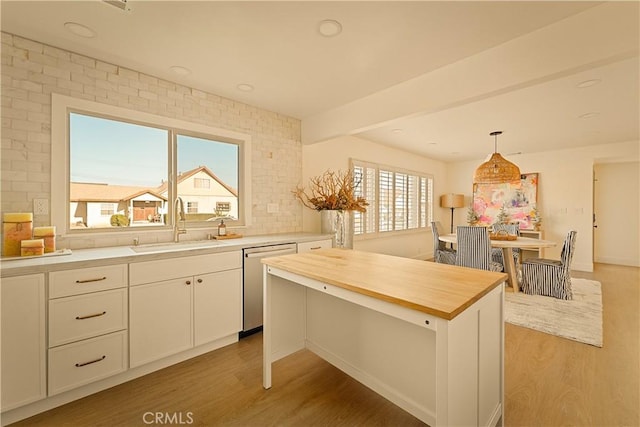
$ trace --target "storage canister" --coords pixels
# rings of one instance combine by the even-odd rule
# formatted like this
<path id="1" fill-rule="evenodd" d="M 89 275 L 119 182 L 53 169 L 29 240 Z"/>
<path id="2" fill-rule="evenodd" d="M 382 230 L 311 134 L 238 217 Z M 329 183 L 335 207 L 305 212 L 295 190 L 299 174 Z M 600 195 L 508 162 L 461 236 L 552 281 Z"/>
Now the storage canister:
<path id="1" fill-rule="evenodd" d="M 44 254 L 44 239 L 33 239 L 29 240 L 21 240 L 21 256 L 36 256 Z"/>
<path id="2" fill-rule="evenodd" d="M 33 213 L 5 213 L 3 219 L 3 256 L 21 256 L 21 240 L 28 240 L 32 238 Z"/>
<path id="3" fill-rule="evenodd" d="M 56 248 L 55 236 L 56 226 L 43 226 L 41 227 L 34 227 L 33 231 L 33 235 L 34 239 L 44 239 L 44 252 L 47 253 L 55 252 Z"/>

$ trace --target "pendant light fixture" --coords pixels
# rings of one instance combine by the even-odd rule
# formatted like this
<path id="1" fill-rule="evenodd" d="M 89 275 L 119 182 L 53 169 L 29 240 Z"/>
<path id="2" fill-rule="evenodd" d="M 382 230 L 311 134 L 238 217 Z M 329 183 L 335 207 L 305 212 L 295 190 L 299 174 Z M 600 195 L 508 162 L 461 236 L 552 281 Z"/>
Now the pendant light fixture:
<path id="1" fill-rule="evenodd" d="M 494 137 L 494 152 L 489 160 L 481 164 L 476 170 L 474 176 L 474 183 L 489 184 L 515 182 L 521 180 L 519 167 L 503 158 L 497 151 L 497 136 L 502 134 L 502 131 L 494 131 L 489 134 Z"/>

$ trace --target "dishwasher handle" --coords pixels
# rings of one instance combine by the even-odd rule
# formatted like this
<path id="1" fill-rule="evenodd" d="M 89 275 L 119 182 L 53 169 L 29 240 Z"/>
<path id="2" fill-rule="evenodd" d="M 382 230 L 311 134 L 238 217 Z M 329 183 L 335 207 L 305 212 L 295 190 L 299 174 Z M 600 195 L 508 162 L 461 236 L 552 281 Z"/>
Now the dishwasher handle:
<path id="1" fill-rule="evenodd" d="M 281 255 L 292 254 L 296 253 L 294 250 L 290 249 L 284 249 L 282 250 L 268 251 L 249 253 L 245 253 L 245 257 L 248 258 L 258 258 L 276 256 Z"/>

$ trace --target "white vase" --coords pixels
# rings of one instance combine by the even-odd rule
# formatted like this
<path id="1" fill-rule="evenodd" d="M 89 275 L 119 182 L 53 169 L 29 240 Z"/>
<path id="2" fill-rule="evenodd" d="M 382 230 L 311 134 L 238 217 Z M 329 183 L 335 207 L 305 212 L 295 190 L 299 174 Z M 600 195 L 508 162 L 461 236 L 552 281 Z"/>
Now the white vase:
<path id="1" fill-rule="evenodd" d="M 330 210 L 320 210 L 321 218 L 321 232 L 324 234 L 332 234 L 332 239 L 333 247 L 346 248 L 353 249 L 353 216 L 350 211 Z"/>

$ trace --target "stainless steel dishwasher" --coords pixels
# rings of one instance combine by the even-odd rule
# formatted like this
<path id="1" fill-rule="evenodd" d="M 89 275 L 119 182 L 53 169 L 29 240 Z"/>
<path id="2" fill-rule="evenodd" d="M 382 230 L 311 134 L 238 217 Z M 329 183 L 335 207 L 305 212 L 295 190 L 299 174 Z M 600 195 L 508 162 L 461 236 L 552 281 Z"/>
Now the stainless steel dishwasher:
<path id="1" fill-rule="evenodd" d="M 243 329 L 239 337 L 243 337 L 262 330 L 263 320 L 263 265 L 260 260 L 266 257 L 293 254 L 297 252 L 297 247 L 295 243 L 282 244 L 247 248 L 243 250 Z"/>

